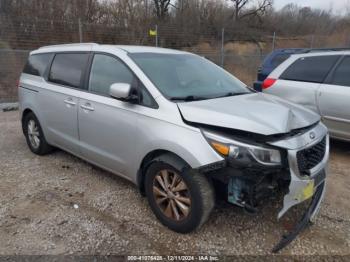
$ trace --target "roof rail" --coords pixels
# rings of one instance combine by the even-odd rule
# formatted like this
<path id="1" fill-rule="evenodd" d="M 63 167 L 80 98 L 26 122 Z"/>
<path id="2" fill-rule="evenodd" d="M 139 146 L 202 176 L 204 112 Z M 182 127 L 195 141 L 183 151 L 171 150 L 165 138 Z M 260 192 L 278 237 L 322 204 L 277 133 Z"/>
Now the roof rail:
<path id="1" fill-rule="evenodd" d="M 348 47 L 337 47 L 333 48 L 312 48 L 308 49 L 305 51 L 306 53 L 319 52 L 323 52 L 340 51 L 345 51 L 350 50 L 350 48 Z"/>
<path id="2" fill-rule="evenodd" d="M 57 47 L 66 47 L 83 46 L 87 46 L 87 47 L 91 46 L 91 47 L 99 44 L 95 43 L 73 43 L 71 44 L 66 44 L 52 45 L 44 46 L 39 48 L 39 49 L 43 49 Z"/>

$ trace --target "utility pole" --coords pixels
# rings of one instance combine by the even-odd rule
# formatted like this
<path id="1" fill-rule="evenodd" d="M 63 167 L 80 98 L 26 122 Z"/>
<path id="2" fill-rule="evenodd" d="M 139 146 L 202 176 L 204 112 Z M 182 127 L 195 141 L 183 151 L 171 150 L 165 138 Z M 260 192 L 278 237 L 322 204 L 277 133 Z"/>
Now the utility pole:
<path id="1" fill-rule="evenodd" d="M 272 46 L 272 51 L 276 50 L 275 49 L 275 46 L 276 32 L 273 33 Z"/>
<path id="2" fill-rule="evenodd" d="M 155 26 L 156 32 L 156 47 L 158 47 L 158 25 Z"/>
<path id="3" fill-rule="evenodd" d="M 146 18 L 148 18 L 149 14 L 148 10 L 149 6 L 148 0 L 145 0 L 145 12 L 146 16 L 145 14 Z"/>
<path id="4" fill-rule="evenodd" d="M 225 28 L 222 28 L 222 32 L 221 43 L 221 67 L 224 68 L 224 54 L 225 56 L 224 49 L 225 33 Z"/>
<path id="5" fill-rule="evenodd" d="M 311 39 L 310 48 L 313 48 L 314 43 L 314 39 L 315 35 L 312 35 Z"/>
<path id="6" fill-rule="evenodd" d="M 82 25 L 81 20 L 79 17 L 78 21 L 79 31 L 79 40 L 81 44 L 83 41 L 82 29 Z"/>

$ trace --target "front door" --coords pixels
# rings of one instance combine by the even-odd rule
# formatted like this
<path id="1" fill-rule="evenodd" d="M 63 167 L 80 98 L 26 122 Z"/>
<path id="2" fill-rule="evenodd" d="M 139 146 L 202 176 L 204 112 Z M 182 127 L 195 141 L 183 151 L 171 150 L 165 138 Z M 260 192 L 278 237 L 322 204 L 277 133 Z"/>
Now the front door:
<path id="1" fill-rule="evenodd" d="M 113 56 L 102 54 L 95 54 L 92 61 L 91 70 L 88 85 L 89 93 L 83 93 L 80 98 L 78 115 L 79 123 L 79 130 L 82 155 L 90 161 L 123 176 L 127 175 L 128 166 L 133 165 L 136 147 L 137 125 L 137 115 L 136 110 L 139 105 L 137 105 L 115 99 L 109 96 L 109 88 L 114 83 L 122 83 L 135 84 L 135 78 L 133 74 L 125 64 Z"/>

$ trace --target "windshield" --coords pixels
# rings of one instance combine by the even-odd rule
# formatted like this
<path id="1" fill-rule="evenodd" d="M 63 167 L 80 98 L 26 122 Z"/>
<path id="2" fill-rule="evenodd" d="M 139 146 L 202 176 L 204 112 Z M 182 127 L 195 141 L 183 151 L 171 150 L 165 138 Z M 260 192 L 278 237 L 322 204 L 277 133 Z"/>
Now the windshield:
<path id="1" fill-rule="evenodd" d="M 148 53 L 134 53 L 129 55 L 137 64 L 155 85 L 165 97 L 171 100 L 180 100 L 189 101 L 207 99 L 244 94 L 252 92 L 244 84 L 227 72 L 204 58 L 195 55 L 187 54 L 170 54 Z"/>

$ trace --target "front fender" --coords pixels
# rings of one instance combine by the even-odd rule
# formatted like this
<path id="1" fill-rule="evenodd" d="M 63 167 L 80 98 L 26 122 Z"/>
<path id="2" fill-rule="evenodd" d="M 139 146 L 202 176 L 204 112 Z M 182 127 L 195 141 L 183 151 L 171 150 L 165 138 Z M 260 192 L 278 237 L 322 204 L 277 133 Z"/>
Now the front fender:
<path id="1" fill-rule="evenodd" d="M 201 133 L 200 130 L 195 130 L 192 128 L 187 128 L 184 126 L 179 126 L 169 123 L 159 121 L 154 123 L 148 119 L 148 121 L 137 126 L 141 126 L 136 145 L 136 157 L 134 163 L 136 164 L 131 166 L 129 172 L 130 176 L 134 182 L 137 182 L 137 174 L 143 160 L 150 152 L 157 151 L 166 151 L 178 156 L 182 159 L 192 168 L 196 168 L 223 160 L 221 156 L 213 150 Z"/>

